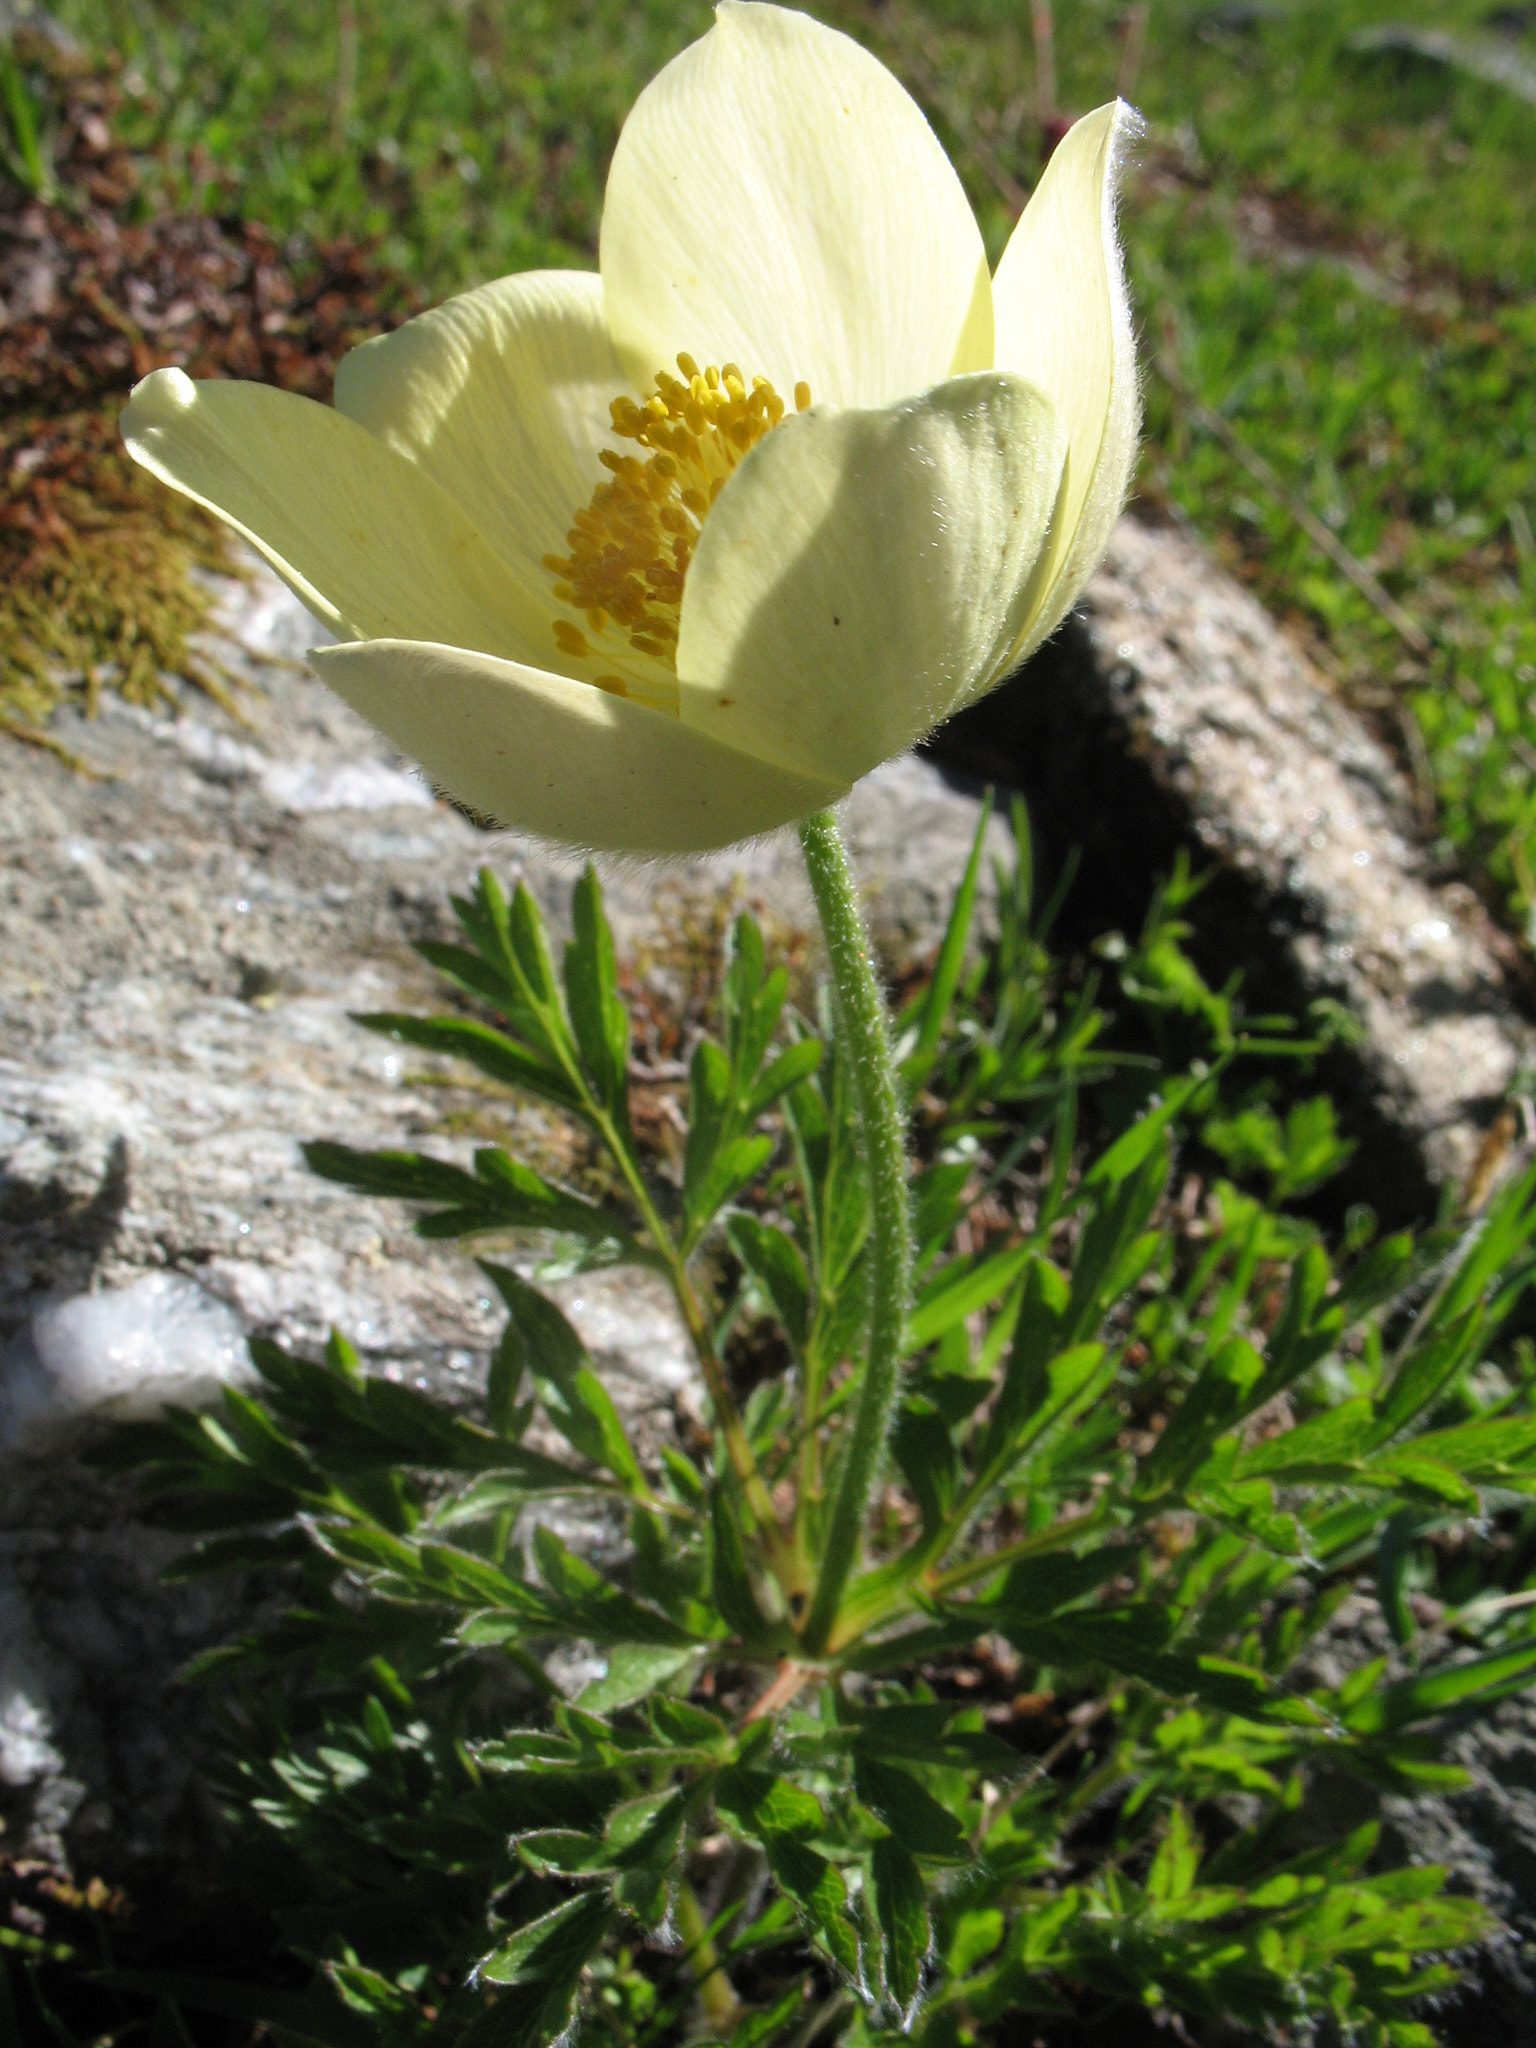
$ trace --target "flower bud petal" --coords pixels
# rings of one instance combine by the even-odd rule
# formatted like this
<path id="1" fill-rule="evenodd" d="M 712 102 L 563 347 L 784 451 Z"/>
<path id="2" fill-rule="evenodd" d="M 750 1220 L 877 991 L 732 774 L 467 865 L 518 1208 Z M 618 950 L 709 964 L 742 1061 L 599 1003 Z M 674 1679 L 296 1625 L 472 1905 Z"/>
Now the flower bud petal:
<path id="1" fill-rule="evenodd" d="M 804 378 L 820 401 L 884 404 L 991 361 L 991 304 L 983 245 L 962 186 L 920 109 L 890 72 L 852 39 L 794 10 L 723 0 L 711 30 L 672 61 L 644 90 L 621 131 L 605 193 L 600 259 L 609 323 L 632 378 L 642 389 L 685 348 L 701 362 L 740 362 L 787 394 Z"/>
<path id="2" fill-rule="evenodd" d="M 999 669 L 1036 607 L 1066 460 L 1066 429 L 1050 402 L 1020 378 L 985 372 L 952 380 L 900 405 L 864 411 L 813 410 L 779 425 L 741 464 L 704 526 L 685 590 L 678 653 L 680 716 L 684 722 L 787 769 L 850 782 L 926 733 Z"/>
<path id="3" fill-rule="evenodd" d="M 1052 398 L 1066 423 L 1070 442 L 1065 502 L 1053 549 L 1050 584 L 1013 657 L 1017 661 L 1055 630 L 1096 565 L 1125 500 L 1136 458 L 1140 411 L 1132 322 L 1115 222 L 1116 188 L 1126 154 L 1140 130 L 1139 117 L 1121 101 L 1076 121 L 1056 149 L 1004 253 L 993 283 L 997 367 L 1027 378 Z"/>
<path id="4" fill-rule="evenodd" d="M 595 273 L 543 271 L 508 277 L 466 292 L 353 350 L 337 366 L 336 408 L 422 468 L 460 505 L 493 548 L 540 591 L 548 588 L 543 556 L 563 552 L 573 510 L 590 496 L 600 451 L 615 445 L 610 405 L 627 384 L 605 324 L 601 282 Z"/>
<path id="5" fill-rule="evenodd" d="M 136 386 L 121 424 L 129 453 L 153 474 L 213 512 L 253 544 L 314 614 L 342 638 L 447 638 L 513 658 L 543 659 L 550 640 L 546 591 L 528 591 L 488 546 L 469 517 L 424 470 L 333 409 L 270 387 L 224 379 L 194 383 L 177 369 L 157 371 Z"/>
<path id="6" fill-rule="evenodd" d="M 439 787 L 484 816 L 570 844 L 656 853 L 692 852 L 735 843 L 840 800 L 847 785 L 788 773 L 737 751 L 669 717 L 562 676 L 450 646 L 384 640 L 318 649 L 309 658 L 322 680 L 422 766 Z"/>

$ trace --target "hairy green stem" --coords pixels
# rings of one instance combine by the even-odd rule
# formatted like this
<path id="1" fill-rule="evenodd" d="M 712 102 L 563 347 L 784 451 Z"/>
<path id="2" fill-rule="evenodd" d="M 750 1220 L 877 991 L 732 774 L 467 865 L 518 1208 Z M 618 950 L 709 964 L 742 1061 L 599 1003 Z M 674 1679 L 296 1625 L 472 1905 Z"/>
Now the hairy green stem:
<path id="1" fill-rule="evenodd" d="M 843 1054 L 851 1063 L 859 1109 L 872 1205 L 871 1309 L 868 1348 L 815 1589 L 802 1633 L 804 1649 L 814 1655 L 826 1647 L 854 1565 L 897 1396 L 902 1339 L 909 1306 L 912 1256 L 904 1113 L 883 994 L 874 971 L 868 936 L 834 814 L 825 810 L 800 824 L 802 847 L 829 954 Z"/>

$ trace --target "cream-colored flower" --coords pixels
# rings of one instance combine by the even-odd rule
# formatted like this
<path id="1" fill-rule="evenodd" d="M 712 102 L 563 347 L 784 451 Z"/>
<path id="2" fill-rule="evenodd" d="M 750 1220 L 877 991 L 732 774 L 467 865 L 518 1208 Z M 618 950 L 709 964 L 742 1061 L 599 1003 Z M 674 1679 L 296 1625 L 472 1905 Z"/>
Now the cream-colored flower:
<path id="1" fill-rule="evenodd" d="M 1139 422 L 1133 344 L 1113 217 L 1117 161 L 1135 116 L 1112 105 L 1078 122 L 1055 152 L 993 278 L 961 185 L 918 107 L 879 61 L 846 36 L 778 6 L 723 0 L 714 27 L 645 88 L 622 131 L 607 183 L 598 274 L 529 272 L 469 292 L 350 353 L 338 370 L 334 409 L 263 386 L 156 372 L 135 389 L 122 429 L 134 458 L 244 534 L 341 642 L 311 657 L 322 678 L 464 803 L 496 819 L 582 845 L 668 852 L 724 845 L 820 808 L 993 684 L 1060 621 L 1093 567 L 1124 497 Z"/>

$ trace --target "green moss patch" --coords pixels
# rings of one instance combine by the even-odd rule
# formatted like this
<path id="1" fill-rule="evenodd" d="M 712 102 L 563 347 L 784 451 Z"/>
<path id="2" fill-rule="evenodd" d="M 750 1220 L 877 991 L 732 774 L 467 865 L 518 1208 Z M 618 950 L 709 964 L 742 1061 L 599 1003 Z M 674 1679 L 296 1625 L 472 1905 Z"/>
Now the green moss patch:
<path id="1" fill-rule="evenodd" d="M 131 385 L 154 368 L 175 365 L 197 377 L 242 376 L 325 399 L 341 353 L 414 310 L 412 293 L 356 242 L 279 241 L 259 225 L 150 206 L 155 159 L 133 156 L 116 134 L 122 98 L 115 67 L 66 55 L 35 37 L 7 57 L 8 116 L 14 145 L 0 163 L 0 447 L 0 731 L 65 754 L 48 720 L 67 701 L 93 714 L 104 688 L 144 706 L 173 701 L 184 685 L 229 702 L 226 680 L 195 648 L 194 637 L 209 624 L 211 589 L 188 572 L 239 573 L 222 527 L 136 468 L 123 453 L 115 421 Z"/>

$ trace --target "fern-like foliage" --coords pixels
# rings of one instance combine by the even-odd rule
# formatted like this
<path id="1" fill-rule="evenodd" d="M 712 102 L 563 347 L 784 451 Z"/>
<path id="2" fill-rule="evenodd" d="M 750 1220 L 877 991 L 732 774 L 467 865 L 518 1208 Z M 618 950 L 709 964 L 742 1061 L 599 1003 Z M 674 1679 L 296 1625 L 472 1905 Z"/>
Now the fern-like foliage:
<path id="1" fill-rule="evenodd" d="M 196 1536 L 178 1575 L 282 1567 L 296 1589 L 280 1618 L 200 1659 L 195 1673 L 230 1702 L 222 1790 L 247 1824 L 281 1843 L 287 1941 L 315 1970 L 307 2002 L 263 2011 L 274 2034 L 406 2048 L 536 2048 L 566 2032 L 646 2048 L 710 2038 L 768 2048 L 913 2039 L 934 2048 L 1035 2036 L 1061 2043 L 1150 2012 L 1199 2037 L 1207 2025 L 1427 2048 L 1426 1998 L 1457 1981 L 1452 1958 L 1490 1930 L 1434 1869 L 1383 1867 L 1368 1810 L 1377 1792 L 1451 1788 L 1442 1732 L 1536 1679 L 1524 1586 L 1498 1580 L 1488 1531 L 1524 1527 L 1536 1489 L 1536 1411 L 1511 1326 L 1536 1267 L 1536 1171 L 1511 1182 L 1481 1216 L 1377 1240 L 1358 1211 L 1338 1237 L 1282 1205 L 1322 1184 L 1348 1153 L 1325 1099 L 1274 1093 L 1320 1046 L 1205 984 L 1182 949 L 1189 876 L 1176 874 L 1137 941 L 1106 943 L 1091 974 L 1052 958 L 1020 827 L 1018 867 L 997 877 L 995 929 L 977 942 L 981 836 L 937 959 L 896 1026 L 920 1159 L 912 1194 L 920 1261 L 886 1487 L 825 1652 L 803 1656 L 798 1630 L 824 1538 L 867 1303 L 868 1193 L 835 1034 L 792 1011 L 753 922 L 736 924 L 713 1036 L 692 1049 L 686 1147 L 669 1172 L 634 1137 L 628 1024 L 595 875 L 581 882 L 562 976 L 531 897 L 485 877 L 458 910 L 466 944 L 426 949 L 465 1001 L 457 1014 L 360 1021 L 546 1101 L 584 1127 L 611 1167 L 606 1198 L 559 1187 L 494 1146 L 459 1160 L 311 1145 L 317 1172 L 415 1205 L 428 1237 L 479 1236 L 508 1320 L 475 1413 L 365 1373 L 342 1335 L 316 1360 L 254 1345 L 260 1388 L 120 1440 L 163 1521 Z M 666 1443 L 635 1438 L 572 1325 L 539 1283 L 540 1260 L 590 1266 L 641 1260 L 669 1277 L 700 1359 L 710 1426 Z M 1326 1683 L 1311 1649 L 1350 1597 L 1376 1618 L 1380 1650 Z M 1450 1550 L 1462 1538 L 1426 1635 L 1419 1593 Z M 194 2021 L 204 1990 L 163 1984 Z"/>

